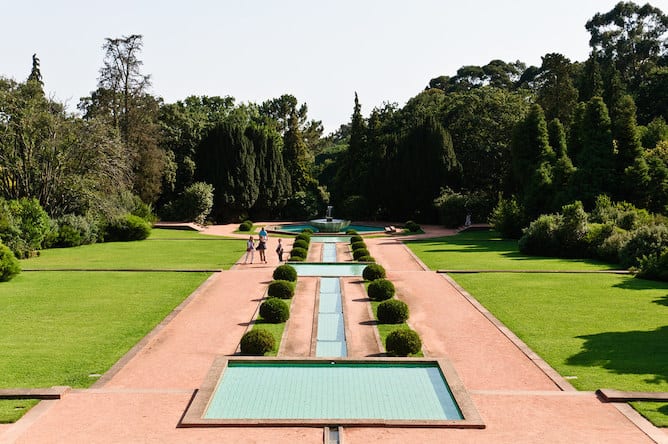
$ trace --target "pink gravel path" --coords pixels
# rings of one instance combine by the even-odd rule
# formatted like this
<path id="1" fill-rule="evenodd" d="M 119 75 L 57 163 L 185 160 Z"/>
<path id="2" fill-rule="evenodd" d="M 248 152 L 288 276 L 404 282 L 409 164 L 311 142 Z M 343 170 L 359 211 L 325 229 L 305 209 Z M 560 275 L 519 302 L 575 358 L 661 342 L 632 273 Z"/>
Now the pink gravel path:
<path id="1" fill-rule="evenodd" d="M 103 384 L 95 389 L 71 391 L 60 400 L 42 403 L 12 427 L 0 427 L 0 443 L 179 443 L 226 442 L 323 443 L 323 430 L 316 428 L 247 428 L 179 429 L 175 426 L 216 355 L 233 353 L 271 278 L 274 265 L 236 265 L 233 270 L 219 273 L 163 328 L 146 341 L 146 345 Z M 420 332 L 427 356 L 450 358 L 488 428 L 481 430 L 378 428 L 346 428 L 343 432 L 344 443 L 460 442 L 465 443 L 643 443 L 652 441 L 612 405 L 601 403 L 592 392 L 561 392 L 550 379 L 443 277 L 424 268 L 404 246 L 396 241 L 392 238 L 367 239 L 371 254 L 384 265 L 398 290 L 398 297 L 408 303 L 411 310 L 410 326 Z M 347 316 L 363 319 L 360 284 L 345 284 Z M 351 334 L 352 352 L 364 354 L 371 345 L 356 344 L 356 334 Z M 210 233 L 229 234 L 236 226 L 206 228 Z M 307 329 L 294 323 L 295 335 L 308 335 Z M 305 278 L 304 295 L 311 291 Z M 658 430 L 658 443 L 666 436 Z"/>
<path id="2" fill-rule="evenodd" d="M 294 296 L 291 305 L 290 318 L 286 325 L 280 352 L 280 356 L 285 357 L 308 357 L 312 354 L 311 340 L 313 336 L 313 320 L 315 309 L 315 304 L 318 278 L 314 277 L 300 277 L 297 283 Z"/>

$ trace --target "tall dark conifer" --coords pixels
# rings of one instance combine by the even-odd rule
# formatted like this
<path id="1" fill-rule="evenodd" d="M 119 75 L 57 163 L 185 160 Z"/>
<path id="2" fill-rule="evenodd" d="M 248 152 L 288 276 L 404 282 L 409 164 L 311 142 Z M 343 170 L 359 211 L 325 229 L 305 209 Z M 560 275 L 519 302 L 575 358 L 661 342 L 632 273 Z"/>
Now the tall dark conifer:
<path id="1" fill-rule="evenodd" d="M 582 149 L 578 154 L 576 164 L 578 168 L 576 179 L 578 196 L 586 206 L 593 204 L 595 197 L 600 194 L 611 194 L 613 186 L 615 166 L 614 150 L 611 129 L 611 122 L 607 107 L 601 97 L 594 97 L 588 102 L 581 122 L 579 126 Z"/>
<path id="2" fill-rule="evenodd" d="M 550 145 L 554 150 L 556 158 L 553 168 L 553 179 L 554 201 L 552 207 L 556 209 L 564 205 L 570 201 L 572 179 L 576 170 L 568 154 L 565 131 L 561 122 L 557 119 L 552 119 L 548 125 L 548 133 Z"/>
<path id="3" fill-rule="evenodd" d="M 616 176 L 623 179 L 617 182 L 618 188 L 617 195 L 620 200 L 627 200 L 637 205 L 644 206 L 647 186 L 650 180 L 648 167 L 644 157 L 636 120 L 636 106 L 631 96 L 626 95 L 622 97 L 615 108 L 615 121 L 613 127 L 613 136 L 616 141 L 617 152 L 615 161 Z"/>

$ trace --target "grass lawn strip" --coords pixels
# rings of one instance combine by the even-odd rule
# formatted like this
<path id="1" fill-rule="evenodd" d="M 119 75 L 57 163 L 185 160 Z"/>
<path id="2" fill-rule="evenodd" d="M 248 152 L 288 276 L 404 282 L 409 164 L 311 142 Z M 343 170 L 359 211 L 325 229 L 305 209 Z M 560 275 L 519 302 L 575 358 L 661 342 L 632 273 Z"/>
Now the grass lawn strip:
<path id="1" fill-rule="evenodd" d="M 266 321 L 260 316 L 258 314 L 258 317 L 254 324 L 252 329 L 263 329 L 268 331 L 274 336 L 275 342 L 275 347 L 271 352 L 267 352 L 264 356 L 277 356 L 283 334 L 286 324 L 285 322 L 281 323 L 270 323 Z"/>
<path id="2" fill-rule="evenodd" d="M 630 404 L 642 415 L 658 427 L 668 427 L 668 404 L 660 402 L 631 402 Z"/>
<path id="3" fill-rule="evenodd" d="M 554 258 L 527 256 L 519 252 L 516 241 L 502 239 L 496 234 L 487 230 L 437 238 L 407 241 L 406 245 L 432 270 L 528 270 L 590 271 L 609 270 L 617 268 L 613 265 L 591 260 Z"/>
<path id="4" fill-rule="evenodd" d="M 619 275 L 523 274 L 500 273 L 496 274 L 453 274 L 452 277 L 562 375 L 578 389 L 589 390 L 604 388 L 633 391 L 668 391 L 668 328 L 665 321 L 668 311 L 668 284 Z M 519 254 L 516 241 L 504 241 L 489 232 L 475 232 L 437 239 L 409 242 L 408 246 L 432 269 L 471 269 L 506 270 L 517 269 L 578 271 L 615 268 L 594 261 L 528 257 Z M 658 426 L 668 426 L 668 403 L 633 402 L 632 406 Z"/>
<path id="5" fill-rule="evenodd" d="M 0 400 L 0 423 L 14 423 L 24 415 L 31 408 L 37 404 L 39 400 L 13 400 Z"/>
<path id="6" fill-rule="evenodd" d="M 174 240 L 156 239 L 148 241 L 103 243 L 70 248 L 43 250 L 39 257 L 21 260 L 21 268 L 26 269 L 37 270 L 60 269 L 132 269 L 193 270 L 228 269 L 237 262 L 245 251 L 245 243 L 244 239 L 220 238 L 206 237 L 207 241 L 196 241 L 185 239 Z"/>

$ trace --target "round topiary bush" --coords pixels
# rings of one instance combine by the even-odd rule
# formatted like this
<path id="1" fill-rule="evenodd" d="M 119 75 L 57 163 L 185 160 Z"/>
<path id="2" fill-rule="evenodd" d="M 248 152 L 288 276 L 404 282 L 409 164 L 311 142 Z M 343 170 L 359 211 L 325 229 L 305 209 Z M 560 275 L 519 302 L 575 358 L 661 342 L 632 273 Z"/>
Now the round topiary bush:
<path id="1" fill-rule="evenodd" d="M 346 231 L 346 235 L 356 235 L 359 233 L 355 230 L 353 229 L 349 229 Z"/>
<path id="2" fill-rule="evenodd" d="M 365 242 L 363 241 L 359 241 L 351 244 L 351 248 L 354 250 L 362 249 L 366 249 L 367 247 Z"/>
<path id="3" fill-rule="evenodd" d="M 370 256 L 370 254 L 368 250 L 364 248 L 360 249 L 358 249 L 353 251 L 353 257 L 355 260 L 359 260 L 360 257 L 366 256 Z"/>
<path id="4" fill-rule="evenodd" d="M 314 232 L 314 230 L 310 228 L 306 228 L 302 230 L 302 233 L 309 235 L 309 236 L 313 234 Z"/>
<path id="5" fill-rule="evenodd" d="M 286 321 L 289 317 L 289 306 L 281 299 L 273 297 L 270 297 L 261 304 L 259 311 L 259 313 L 266 322 L 273 323 L 281 323 Z"/>
<path id="6" fill-rule="evenodd" d="M 6 246 L 4 244 L 0 244 L 0 282 L 5 282 L 11 280 L 15 276 L 19 274 L 21 270 L 20 265 L 18 261 L 11 250 Z"/>
<path id="7" fill-rule="evenodd" d="M 309 247 L 309 242 L 302 239 L 296 239 L 293 244 L 293 248 L 302 248 L 307 250 Z"/>
<path id="8" fill-rule="evenodd" d="M 307 233 L 301 233 L 295 237 L 295 240 L 303 240 L 307 242 L 308 243 L 310 243 L 311 236 Z"/>
<path id="9" fill-rule="evenodd" d="M 294 295 L 294 291 L 295 287 L 293 282 L 285 280 L 274 280 L 269 284 L 268 289 L 268 297 L 275 297 L 283 299 L 291 299 Z"/>
<path id="10" fill-rule="evenodd" d="M 406 321 L 409 316 L 409 310 L 407 304 L 397 299 L 392 298 L 383 302 L 378 305 L 376 313 L 379 322 L 385 324 L 400 324 Z"/>
<path id="11" fill-rule="evenodd" d="M 308 254 L 308 252 L 306 249 L 296 247 L 298 248 L 293 248 L 291 251 L 291 257 L 297 257 L 306 258 Z"/>
<path id="12" fill-rule="evenodd" d="M 376 279 L 369 284 L 367 291 L 368 296 L 371 300 L 378 301 L 383 301 L 389 299 L 393 297 L 395 293 L 395 288 L 392 282 L 388 280 L 384 279 Z"/>
<path id="13" fill-rule="evenodd" d="M 419 353 L 422 345 L 419 335 L 414 331 L 410 329 L 399 329 L 393 331 L 387 336 L 385 345 L 388 355 L 393 356 L 400 356 L 404 357 L 413 354 Z"/>
<path id="14" fill-rule="evenodd" d="M 294 262 L 304 262 L 306 259 L 304 257 L 296 256 L 290 256 L 288 260 Z"/>
<path id="15" fill-rule="evenodd" d="M 387 277 L 386 276 L 385 268 L 378 264 L 370 264 L 364 268 L 363 273 L 363 279 L 369 281 L 373 281 Z"/>
<path id="16" fill-rule="evenodd" d="M 279 266 L 274 270 L 273 275 L 273 280 L 282 280 L 294 282 L 297 280 L 297 273 L 295 268 L 287 264 L 284 264 Z"/>
<path id="17" fill-rule="evenodd" d="M 249 220 L 246 220 L 241 223 L 239 227 L 239 231 L 246 232 L 252 231 L 251 230 L 253 226 L 253 222 Z"/>
<path id="18" fill-rule="evenodd" d="M 373 263 L 377 262 L 374 260 L 376 259 L 371 256 L 363 256 L 356 260 L 358 260 L 358 262 L 369 262 Z"/>
<path id="19" fill-rule="evenodd" d="M 129 215 L 116 218 L 110 221 L 105 228 L 104 240 L 107 242 L 122 241 L 129 241 L 142 240 L 147 238 L 151 231 L 151 227 L 148 222 L 141 218 L 141 217 L 129 214 Z"/>
<path id="20" fill-rule="evenodd" d="M 353 243 L 363 241 L 363 238 L 361 236 L 357 235 L 352 235 L 350 239 L 350 243 L 353 244 Z"/>
<path id="21" fill-rule="evenodd" d="M 246 332 L 243 336 L 240 342 L 240 347 L 241 353 L 245 355 L 262 356 L 266 353 L 271 351 L 274 349 L 276 342 L 274 336 L 269 331 L 262 329 L 253 329 L 253 330 Z"/>
<path id="22" fill-rule="evenodd" d="M 405 223 L 405 227 L 408 231 L 412 232 L 416 232 L 421 231 L 421 229 L 420 225 L 415 222 L 411 220 L 410 220 Z"/>

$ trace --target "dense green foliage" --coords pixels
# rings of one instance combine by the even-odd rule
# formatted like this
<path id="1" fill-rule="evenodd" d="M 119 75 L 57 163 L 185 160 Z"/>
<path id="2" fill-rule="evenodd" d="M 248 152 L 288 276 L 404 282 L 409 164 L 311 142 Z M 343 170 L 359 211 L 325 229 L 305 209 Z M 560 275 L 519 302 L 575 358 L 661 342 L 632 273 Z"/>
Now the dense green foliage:
<path id="1" fill-rule="evenodd" d="M 422 346 L 421 339 L 416 331 L 409 329 L 399 329 L 390 333 L 387 337 L 385 347 L 388 355 L 393 356 L 403 356 L 403 357 L 420 352 Z"/>
<path id="2" fill-rule="evenodd" d="M 297 281 L 297 273 L 295 268 L 287 264 L 283 264 L 278 266 L 273 273 L 273 280 L 283 280 L 293 282 Z"/>
<path id="3" fill-rule="evenodd" d="M 381 278 L 371 281 L 367 288 L 367 293 L 369 298 L 374 301 L 383 301 L 389 299 L 393 297 L 395 293 L 395 289 L 394 284 L 390 281 L 386 279 Z"/>
<path id="4" fill-rule="evenodd" d="M 354 260 L 359 261 L 361 257 L 371 256 L 368 250 L 364 248 L 360 248 L 360 249 L 353 250 L 353 256 Z"/>
<path id="5" fill-rule="evenodd" d="M 274 349 L 276 341 L 273 335 L 267 330 L 258 328 L 249 331 L 244 334 L 240 342 L 240 350 L 242 355 L 262 356 Z"/>
<path id="6" fill-rule="evenodd" d="M 134 215 L 127 215 L 122 217 L 118 217 L 108 222 L 104 229 L 104 239 L 109 242 L 120 241 L 134 241 L 146 239 L 149 235 L 151 231 L 151 226 L 143 219 Z"/>
<path id="7" fill-rule="evenodd" d="M 272 323 L 281 323 L 287 321 L 289 317 L 289 306 L 282 299 L 274 297 L 270 297 L 260 304 L 259 313 L 265 321 Z"/>
<path id="8" fill-rule="evenodd" d="M 5 282 L 11 280 L 15 276 L 19 274 L 21 270 L 19 263 L 12 252 L 6 245 L 0 244 L 0 282 Z"/>
<path id="9" fill-rule="evenodd" d="M 291 249 L 290 255 L 290 259 L 293 260 L 297 257 L 302 259 L 306 258 L 308 254 L 308 250 L 303 248 L 295 247 Z"/>
<path id="10" fill-rule="evenodd" d="M 409 310 L 407 304 L 397 299 L 392 298 L 384 301 L 379 304 L 376 310 L 376 316 L 379 322 L 386 324 L 400 324 L 406 321 L 409 317 Z"/>
<path id="11" fill-rule="evenodd" d="M 386 277 L 386 271 L 382 265 L 376 264 L 369 264 L 364 268 L 363 272 L 363 276 L 364 280 L 369 281 L 374 281 L 378 279 L 382 279 Z"/>
<path id="12" fill-rule="evenodd" d="M 293 297 L 295 289 L 295 285 L 294 282 L 285 280 L 275 280 L 269 283 L 268 290 L 268 297 L 275 297 L 283 299 L 289 299 Z"/>

